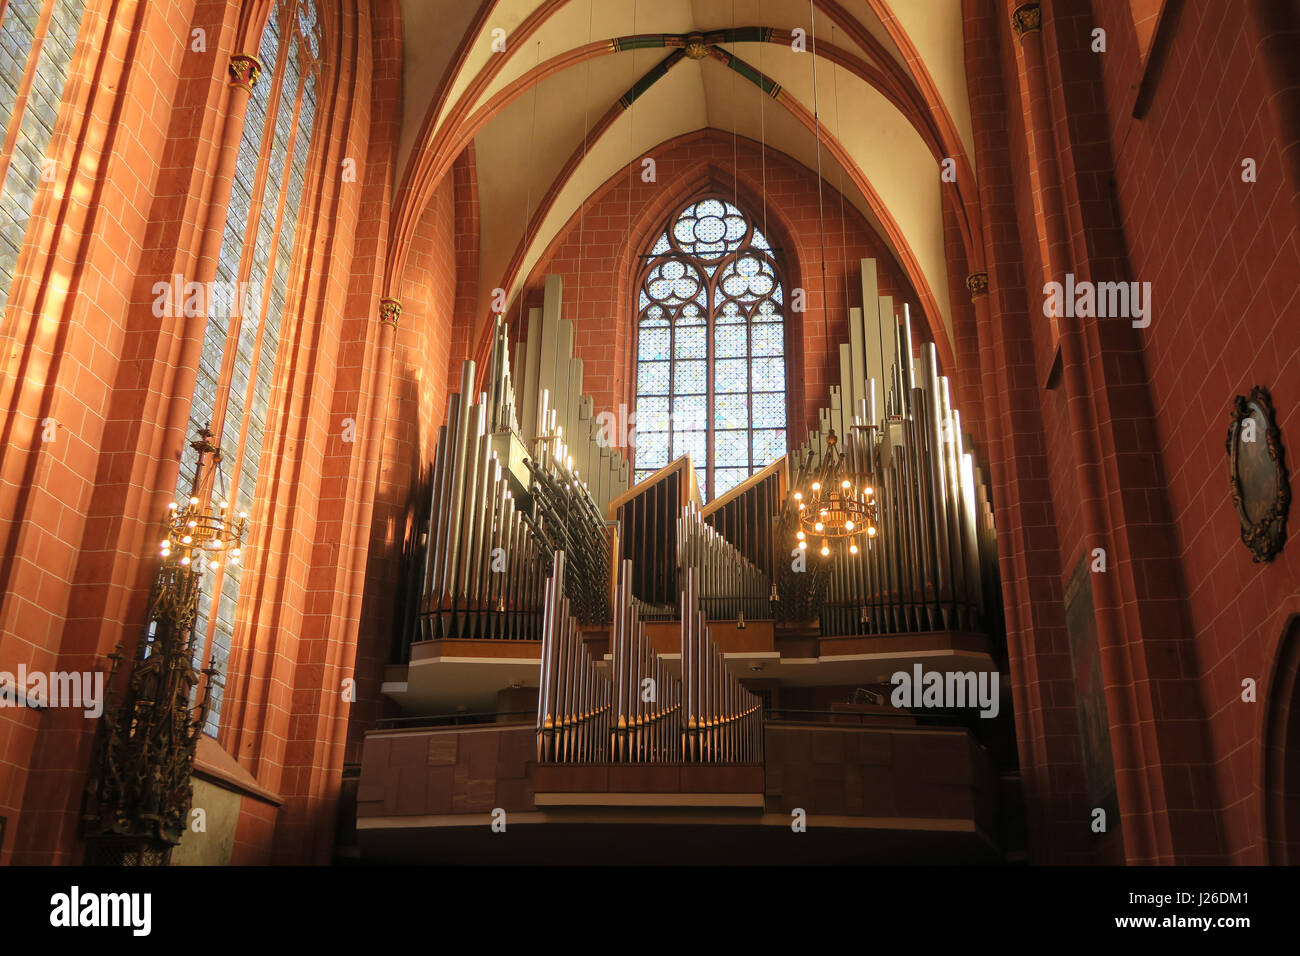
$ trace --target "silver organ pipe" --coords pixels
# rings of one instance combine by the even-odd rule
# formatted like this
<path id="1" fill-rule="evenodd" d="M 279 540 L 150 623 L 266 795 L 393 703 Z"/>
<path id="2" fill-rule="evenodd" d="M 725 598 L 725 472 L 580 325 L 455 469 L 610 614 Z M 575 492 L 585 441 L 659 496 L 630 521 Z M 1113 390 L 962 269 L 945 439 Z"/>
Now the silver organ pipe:
<path id="1" fill-rule="evenodd" d="M 531 453 L 541 444 L 549 449 L 552 459 L 564 465 L 576 481 L 586 486 L 599 514 L 607 514 L 610 502 L 626 492 L 629 485 L 629 462 L 621 450 L 626 441 L 627 410 L 595 410 L 592 396 L 583 394 L 583 360 L 573 355 L 573 324 L 560 318 L 562 285 L 560 276 L 546 276 L 543 308 L 530 310 L 527 331 L 515 353 L 514 384 L 522 398 L 519 422 L 521 438 Z"/>
<path id="2" fill-rule="evenodd" d="M 562 577 L 574 613 L 584 624 L 608 621 L 612 530 L 578 472 L 557 424 L 554 439 L 536 442 L 530 455 L 518 432 L 519 419 L 509 363 L 507 333 L 498 317 L 485 379 L 476 394 L 476 362 L 464 362 L 459 392 L 449 397 L 446 424 L 440 427 L 426 493 L 427 509 L 419 547 L 408 548 L 407 561 L 414 570 L 406 601 L 414 600 L 419 627 L 407 626 L 406 641 L 452 638 L 540 639 L 544 590 L 552 554 L 561 549 L 568 555 L 569 573 Z M 554 425 L 560 420 L 545 390 L 525 406 Z"/>
<path id="3" fill-rule="evenodd" d="M 546 587 L 537 725 L 538 760 L 547 763 L 749 763 L 763 760 L 762 700 L 744 688 L 726 666 L 724 656 L 711 637 L 699 601 L 699 570 L 687 570 L 680 599 L 680 677 L 673 675 L 664 659 L 656 654 L 630 595 L 631 562 L 624 562 L 617 579 L 608 673 L 601 673 L 588 656 L 564 595 L 565 554 L 557 551 L 553 560 L 554 572 Z"/>
<path id="4" fill-rule="evenodd" d="M 699 583 L 698 597 L 707 619 L 714 620 L 768 617 L 770 610 L 770 578 L 746 558 L 712 526 L 706 523 L 697 504 L 689 501 L 683 508 L 677 522 L 677 581 L 684 582 L 689 571 L 697 572 Z"/>
<path id="5" fill-rule="evenodd" d="M 535 539 L 524 532 L 526 516 L 518 510 L 515 496 L 507 483 L 488 425 L 492 391 L 469 403 L 476 365 L 471 361 L 464 363 L 460 393 L 450 396 L 446 425 L 441 426 L 429 488 L 430 502 L 419 603 L 420 628 L 417 639 L 498 637 L 537 638 L 538 614 L 546 569 Z"/>
<path id="6" fill-rule="evenodd" d="M 610 760 L 614 762 L 674 762 L 680 759 L 680 733 L 681 681 L 670 674 L 664 662 L 653 650 L 649 636 L 630 594 L 631 562 L 624 562 L 617 580 L 615 606 L 610 641 L 613 712 L 611 717 Z"/>
<path id="7" fill-rule="evenodd" d="M 724 656 L 709 634 L 704 612 L 700 610 L 699 569 L 689 568 L 684 572 L 680 619 L 683 698 L 681 754 L 683 761 L 701 763 L 731 763 L 760 761 L 762 757 L 763 718 L 761 700 L 742 686 L 726 667 Z"/>
<path id="8" fill-rule="evenodd" d="M 611 681 L 599 671 L 584 645 L 577 620 L 570 614 L 569 599 L 564 595 L 565 554 L 561 550 L 552 555 L 553 571 L 545 586 L 537 728 L 539 763 L 579 763 L 607 760 L 612 693 Z"/>
<path id="9" fill-rule="evenodd" d="M 994 625 L 997 597 L 994 531 L 984 478 L 964 440 L 959 412 L 952 407 L 949 380 L 941 375 L 935 345 L 929 342 L 914 350 L 908 308 L 896 323 L 889 298 L 875 297 L 875 263 L 863 260 L 864 302 L 877 303 L 875 316 L 852 310 L 849 344 L 841 350 L 841 385 L 831 387 L 830 407 L 820 410 L 818 430 L 789 459 L 792 487 L 805 486 L 827 449 L 827 436 L 834 429 L 854 481 L 875 486 L 879 532 L 873 539 L 860 535 L 858 555 L 840 546 L 825 560 L 809 548 L 804 574 L 787 567 L 789 560 L 778 561 L 779 616 L 787 619 L 819 621 L 822 635 L 985 629 Z M 787 498 L 778 557 L 794 544 L 795 504 Z M 888 368 L 871 354 L 874 338 L 885 351 Z"/>

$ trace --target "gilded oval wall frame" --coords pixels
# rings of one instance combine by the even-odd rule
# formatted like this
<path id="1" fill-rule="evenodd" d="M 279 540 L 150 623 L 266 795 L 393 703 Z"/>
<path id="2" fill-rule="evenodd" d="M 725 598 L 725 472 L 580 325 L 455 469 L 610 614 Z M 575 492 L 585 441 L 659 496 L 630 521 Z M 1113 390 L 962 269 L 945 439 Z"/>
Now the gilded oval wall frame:
<path id="1" fill-rule="evenodd" d="M 1226 444 L 1229 460 L 1229 477 L 1232 500 L 1240 521 L 1242 540 L 1251 551 L 1255 562 L 1268 562 L 1283 549 L 1286 538 L 1286 525 L 1290 500 L 1289 478 L 1282 441 L 1270 395 L 1263 386 L 1255 386 L 1249 396 L 1236 396 L 1233 400 L 1230 425 Z"/>

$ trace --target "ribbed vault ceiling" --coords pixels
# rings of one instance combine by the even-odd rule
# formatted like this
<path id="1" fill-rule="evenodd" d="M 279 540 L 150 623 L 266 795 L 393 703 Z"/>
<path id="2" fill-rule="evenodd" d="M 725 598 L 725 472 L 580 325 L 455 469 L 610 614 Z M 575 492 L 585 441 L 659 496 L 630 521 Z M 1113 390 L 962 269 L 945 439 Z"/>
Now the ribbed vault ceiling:
<path id="1" fill-rule="evenodd" d="M 481 245 L 479 313 L 485 315 L 490 290 L 504 284 L 512 296 L 546 248 L 587 197 L 620 169 L 675 137 L 708 127 L 760 141 L 815 170 L 818 154 L 812 118 L 815 103 L 822 137 L 821 172 L 865 215 L 913 280 L 934 325 L 952 333 L 941 214 L 939 156 L 954 155 L 967 176 L 973 155 L 963 62 L 960 0 L 813 0 L 766 0 L 484 0 L 403 0 L 405 76 L 398 176 L 406 218 L 417 217 L 433 179 L 444 173 L 453 152 L 472 135 L 479 179 Z M 719 51 L 701 60 L 680 56 L 680 45 L 616 50 L 608 41 L 635 36 L 703 33 L 762 26 L 777 31 L 771 42 L 715 42 Z M 675 64 L 624 110 L 617 102 L 637 81 L 676 52 Z M 798 28 L 815 37 L 819 56 L 793 51 L 787 33 Z M 760 72 L 783 90 L 775 99 L 751 81 Z M 719 59 L 728 53 L 756 73 L 745 76 Z M 493 52 L 494 30 L 505 30 L 505 52 Z"/>

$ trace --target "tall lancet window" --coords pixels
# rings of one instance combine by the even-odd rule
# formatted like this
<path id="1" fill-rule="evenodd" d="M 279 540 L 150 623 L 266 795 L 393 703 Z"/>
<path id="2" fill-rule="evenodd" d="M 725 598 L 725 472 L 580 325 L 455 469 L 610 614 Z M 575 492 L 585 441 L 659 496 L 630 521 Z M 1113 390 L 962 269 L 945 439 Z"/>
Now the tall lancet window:
<path id="1" fill-rule="evenodd" d="M 0 137 L 4 143 L 0 150 L 0 314 L 4 310 L 41 181 L 54 181 L 57 172 L 47 154 L 57 120 L 86 0 L 0 0 Z"/>
<path id="2" fill-rule="evenodd" d="M 691 456 L 705 501 L 723 494 L 786 452 L 785 299 L 780 270 L 769 241 L 748 217 L 729 201 L 709 198 L 692 202 L 674 216 L 655 245 L 644 268 L 639 294 L 636 375 L 635 479 L 639 481 L 683 455 Z"/>
<path id="3" fill-rule="evenodd" d="M 237 508 L 254 516 L 259 470 L 290 277 L 317 102 L 319 75 L 320 32 L 315 0 L 277 0 L 257 52 L 262 71 L 250 95 L 217 268 L 216 286 L 210 299 L 190 423 L 190 435 L 209 422 L 225 454 L 223 467 L 228 493 Z M 213 659 L 224 676 L 231 649 L 243 564 L 236 564 L 212 573 L 205 585 L 197 622 L 197 664 Z M 216 680 L 206 732 L 216 736 L 221 709 L 221 679 Z M 180 493 L 188 493 L 192 474 L 181 474 Z"/>

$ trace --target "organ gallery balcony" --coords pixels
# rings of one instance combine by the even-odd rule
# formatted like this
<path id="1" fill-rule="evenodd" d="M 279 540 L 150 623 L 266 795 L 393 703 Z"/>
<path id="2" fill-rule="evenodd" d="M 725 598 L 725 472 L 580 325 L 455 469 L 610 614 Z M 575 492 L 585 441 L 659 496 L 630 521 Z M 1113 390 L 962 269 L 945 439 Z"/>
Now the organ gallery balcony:
<path id="1" fill-rule="evenodd" d="M 366 738 L 357 797 L 357 836 L 363 862 L 598 863 L 994 862 L 1003 859 L 997 774 L 989 753 L 966 728 L 927 725 L 891 726 L 874 714 L 860 712 L 849 725 L 829 715 L 796 715 L 763 721 L 762 760 L 736 764 L 539 762 L 536 720 L 433 727 L 393 727 L 372 731 Z M 802 818 L 803 831 L 791 827 Z"/>

